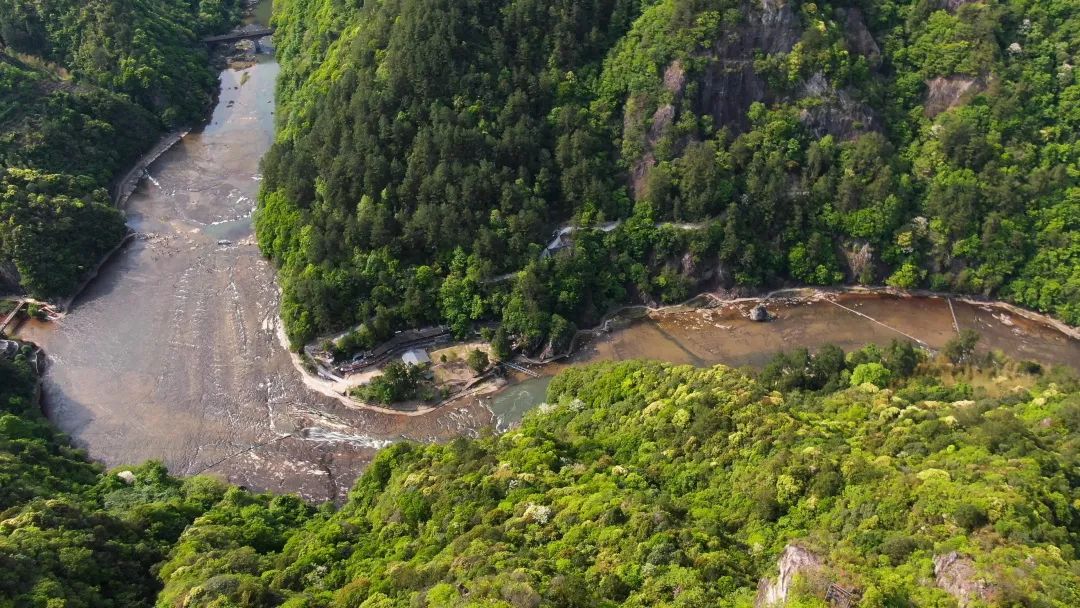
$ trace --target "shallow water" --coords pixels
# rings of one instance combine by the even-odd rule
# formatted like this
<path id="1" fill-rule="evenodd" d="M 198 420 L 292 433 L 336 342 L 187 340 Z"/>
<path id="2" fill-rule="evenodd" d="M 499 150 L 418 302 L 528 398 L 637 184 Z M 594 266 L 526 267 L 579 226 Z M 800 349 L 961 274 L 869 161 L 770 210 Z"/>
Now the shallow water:
<path id="1" fill-rule="evenodd" d="M 485 401 L 495 417 L 495 426 L 497 431 L 504 432 L 520 421 L 528 411 L 544 401 L 546 391 L 552 379 L 549 374 L 538 378 L 527 378 L 514 383 L 503 389 L 493 396 L 485 398 Z"/>
<path id="2" fill-rule="evenodd" d="M 871 342 L 886 346 L 893 338 L 920 342 L 930 350 L 938 350 L 961 329 L 974 329 L 981 334 L 979 350 L 1000 350 L 1012 358 L 1033 360 L 1047 365 L 1066 364 L 1080 369 L 1080 342 L 1051 327 L 996 308 L 956 301 L 938 297 L 904 297 L 863 294 L 834 294 L 806 300 L 774 300 L 767 306 L 775 318 L 767 323 L 754 323 L 747 318 L 752 303 L 732 303 L 715 308 L 652 314 L 590 341 L 566 362 L 546 367 L 543 372 L 550 375 L 570 365 L 609 360 L 652 359 L 699 366 L 719 364 L 760 368 L 780 351 L 803 347 L 813 350 L 831 342 L 849 352 Z M 543 402 L 549 378 L 524 380 L 487 399 L 501 429 L 520 421 L 525 412 Z"/>

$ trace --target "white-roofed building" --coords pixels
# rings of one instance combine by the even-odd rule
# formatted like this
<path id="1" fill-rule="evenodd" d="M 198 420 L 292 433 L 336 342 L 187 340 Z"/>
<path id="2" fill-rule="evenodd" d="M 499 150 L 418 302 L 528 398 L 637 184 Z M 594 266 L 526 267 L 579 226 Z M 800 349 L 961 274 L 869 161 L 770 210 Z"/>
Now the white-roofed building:
<path id="1" fill-rule="evenodd" d="M 412 365 L 419 365 L 432 363 L 430 357 L 426 351 L 422 349 L 413 349 L 405 352 L 401 357 L 401 359 L 404 363 Z"/>

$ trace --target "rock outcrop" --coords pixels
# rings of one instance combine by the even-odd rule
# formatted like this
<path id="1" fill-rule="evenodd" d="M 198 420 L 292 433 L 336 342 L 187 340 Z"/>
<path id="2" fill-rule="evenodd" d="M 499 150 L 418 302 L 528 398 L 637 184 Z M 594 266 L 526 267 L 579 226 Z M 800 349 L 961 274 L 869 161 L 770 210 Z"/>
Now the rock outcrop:
<path id="1" fill-rule="evenodd" d="M 747 22 L 731 35 L 717 40 L 707 54 L 711 60 L 701 76 L 701 84 L 696 104 L 701 114 L 711 114 L 715 125 L 725 125 L 734 132 L 744 131 L 750 126 L 746 114 L 751 104 L 758 101 L 770 102 L 774 99 L 763 78 L 755 72 L 753 64 L 755 53 L 773 54 L 790 52 L 803 33 L 798 17 L 785 0 L 763 0 L 758 8 L 748 3 L 744 6 Z"/>
<path id="2" fill-rule="evenodd" d="M 817 554 L 796 545 L 788 544 L 778 560 L 778 568 L 779 574 L 776 579 L 762 578 L 759 582 L 754 604 L 756 608 L 766 608 L 770 606 L 779 606 L 787 599 L 792 586 L 797 577 L 814 579 L 823 570 L 823 560 Z"/>
<path id="3" fill-rule="evenodd" d="M 848 8 L 845 15 L 845 37 L 848 44 L 853 51 L 867 58 L 871 66 L 876 66 L 880 64 L 881 58 L 880 48 L 867 27 L 861 11 L 857 8 Z"/>
<path id="4" fill-rule="evenodd" d="M 20 283 L 21 279 L 20 275 L 14 263 L 9 260 L 2 260 L 0 263 L 0 293 L 8 292 L 15 293 L 21 293 Z"/>
<path id="5" fill-rule="evenodd" d="M 859 240 L 852 244 L 850 248 L 844 248 L 842 252 L 848 267 L 848 275 L 855 280 L 860 280 L 864 277 L 869 277 L 873 276 L 874 266 L 874 252 L 872 247 L 867 241 Z"/>
<path id="6" fill-rule="evenodd" d="M 800 121 L 818 138 L 829 135 L 841 140 L 851 139 L 875 127 L 876 119 L 869 106 L 855 99 L 851 93 L 845 90 L 838 90 L 831 86 L 821 73 L 815 73 L 803 86 L 802 97 L 814 100 L 815 103 L 800 111 Z"/>
<path id="7" fill-rule="evenodd" d="M 946 554 L 934 556 L 934 573 L 937 586 L 941 588 L 957 599 L 960 607 L 964 608 L 976 600 L 990 602 L 996 593 L 993 584 L 979 578 L 974 566 L 974 562 L 968 557 L 954 551 Z"/>
<path id="8" fill-rule="evenodd" d="M 748 110 L 755 101 L 768 104 L 806 100 L 799 118 L 816 137 L 831 135 L 840 140 L 850 139 L 877 127 L 877 119 L 869 106 L 861 101 L 853 90 L 838 89 L 821 74 L 814 74 L 798 86 L 779 89 L 770 85 L 755 69 L 755 58 L 761 55 L 777 55 L 791 52 L 803 35 L 804 25 L 788 0 L 747 0 L 741 4 L 742 21 L 735 27 L 727 28 L 707 47 L 697 51 L 691 68 L 679 58 L 663 67 L 658 89 L 652 92 L 640 91 L 631 95 L 624 107 L 623 134 L 625 141 L 638 143 L 637 149 L 630 152 L 629 182 L 636 201 L 644 197 L 652 170 L 660 160 L 680 156 L 691 135 L 670 141 L 661 155 L 659 143 L 669 137 L 684 112 L 691 111 L 698 116 L 710 116 L 713 124 L 737 135 L 749 129 Z M 866 56 L 871 67 L 880 65 L 881 51 L 859 10 L 852 8 L 843 13 L 846 43 L 852 53 Z"/>
<path id="9" fill-rule="evenodd" d="M 681 60 L 676 58 L 665 70 L 663 78 L 663 85 L 664 89 L 674 94 L 677 99 L 681 97 L 685 89 L 686 81 L 686 71 Z"/>
<path id="10" fill-rule="evenodd" d="M 980 81 L 973 77 L 961 75 L 953 75 L 946 77 L 937 77 L 926 81 L 927 91 L 924 108 L 927 117 L 932 118 L 945 111 L 962 104 L 976 94 L 982 91 L 985 87 Z"/>

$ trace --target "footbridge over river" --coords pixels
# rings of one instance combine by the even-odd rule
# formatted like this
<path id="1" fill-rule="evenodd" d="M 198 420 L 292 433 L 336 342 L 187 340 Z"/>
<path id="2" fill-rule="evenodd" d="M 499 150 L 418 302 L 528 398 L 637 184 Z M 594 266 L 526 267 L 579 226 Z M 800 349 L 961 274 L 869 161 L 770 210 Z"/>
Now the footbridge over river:
<path id="1" fill-rule="evenodd" d="M 202 41 L 207 44 L 213 44 L 237 41 L 242 40 L 257 40 L 273 34 L 276 29 L 272 27 L 258 27 L 235 31 L 222 35 L 206 37 Z"/>

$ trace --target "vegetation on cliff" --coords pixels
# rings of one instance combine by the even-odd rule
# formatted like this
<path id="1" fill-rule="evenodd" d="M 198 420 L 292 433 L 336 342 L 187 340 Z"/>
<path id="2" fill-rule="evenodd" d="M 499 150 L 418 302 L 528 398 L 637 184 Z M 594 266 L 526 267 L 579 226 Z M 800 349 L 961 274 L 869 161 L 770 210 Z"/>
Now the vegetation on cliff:
<path id="1" fill-rule="evenodd" d="M 829 583 L 857 593 L 861 606 L 953 606 L 971 599 L 993 606 L 1074 607 L 1080 600 L 1078 566 L 1080 385 L 1074 377 L 980 355 L 959 340 L 951 352 L 965 362 L 933 361 L 904 343 L 846 353 L 834 348 L 781 355 L 756 378 L 721 366 L 705 369 L 637 361 L 572 368 L 551 381 L 546 404 L 507 434 L 426 446 L 402 442 L 380 452 L 340 508 L 311 508 L 293 497 L 256 495 L 203 478 L 175 480 L 156 464 L 105 474 L 73 451 L 28 406 L 34 378 L 24 358 L 0 363 L 5 399 L 0 421 L 0 480 L 0 528 L 0 606 L 159 606 L 163 607 L 602 606 L 752 606 L 761 577 L 776 576 L 776 559 L 791 545 L 821 564 L 813 572 L 803 571 L 786 590 L 790 606 L 823 606 Z M 934 560 L 963 564 L 964 580 L 945 579 Z"/>
<path id="2" fill-rule="evenodd" d="M 712 0 L 447 2 L 443 0 L 398 0 L 350 5 L 328 0 L 282 0 L 275 14 L 281 69 L 278 140 L 268 156 L 257 224 L 260 246 L 281 268 L 284 319 L 294 344 L 355 323 L 376 341 L 403 327 L 445 322 L 464 334 L 475 319 L 501 320 L 516 346 L 536 352 L 559 342 L 569 327 L 594 323 L 611 305 L 632 300 L 675 302 L 700 286 L 755 287 L 791 281 L 808 284 L 856 282 L 994 295 L 1080 323 L 1077 157 L 1078 15 L 1063 2 L 918 2 L 907 0 L 873 3 Z M 585 228 L 618 219 L 627 220 L 614 231 L 579 230 L 571 246 L 540 259 L 553 228 L 569 221 Z"/>
<path id="3" fill-rule="evenodd" d="M 109 210 L 102 190 L 171 127 L 199 122 L 208 108 L 218 84 L 200 36 L 227 27 L 239 17 L 240 0 L 151 0 L 136 2 L 109 0 L 47 0 L 36 2 L 0 0 L 0 180 L 0 281 L 20 280 L 22 288 L 39 297 L 58 297 L 73 290 L 84 272 L 123 237 L 122 215 Z"/>

